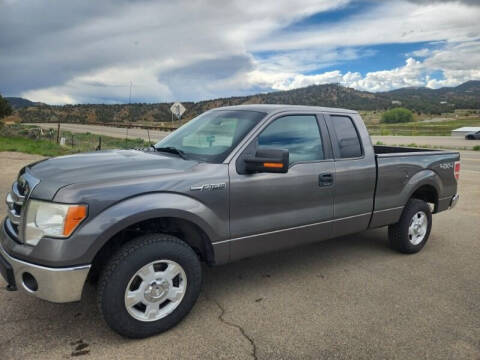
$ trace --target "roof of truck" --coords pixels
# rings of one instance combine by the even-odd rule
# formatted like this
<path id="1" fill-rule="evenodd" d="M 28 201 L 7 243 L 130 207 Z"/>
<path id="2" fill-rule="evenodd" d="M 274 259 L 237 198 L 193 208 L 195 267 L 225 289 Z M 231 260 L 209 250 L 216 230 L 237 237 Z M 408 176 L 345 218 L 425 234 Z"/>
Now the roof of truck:
<path id="1" fill-rule="evenodd" d="M 302 111 L 321 112 L 344 113 L 356 114 L 357 111 L 345 109 L 337 108 L 333 108 L 314 106 L 294 105 L 272 104 L 248 104 L 244 105 L 240 105 L 220 107 L 213 110 L 246 110 L 263 112 L 268 113 L 273 113 L 287 111 Z"/>

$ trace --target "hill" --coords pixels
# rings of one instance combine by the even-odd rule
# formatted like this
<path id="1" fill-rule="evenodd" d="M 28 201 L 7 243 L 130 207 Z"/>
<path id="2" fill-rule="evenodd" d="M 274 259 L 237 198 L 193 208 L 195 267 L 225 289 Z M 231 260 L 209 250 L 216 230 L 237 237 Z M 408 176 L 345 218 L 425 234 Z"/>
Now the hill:
<path id="1" fill-rule="evenodd" d="M 391 91 L 374 93 L 352 89 L 336 84 L 315 85 L 292 90 L 267 93 L 241 97 L 222 98 L 197 102 L 183 102 L 187 110 L 184 117 L 188 120 L 207 110 L 221 106 L 255 103 L 292 104 L 348 108 L 358 110 L 384 110 L 401 105 L 419 113 L 438 114 L 458 109 L 480 109 L 480 81 L 470 81 L 455 87 L 447 87 L 438 89 L 420 88 L 404 88 Z M 23 122 L 54 122 L 58 121 L 80 123 L 133 122 L 144 122 L 153 123 L 170 121 L 171 115 L 169 109 L 172 103 L 147 104 L 143 103 L 110 105 L 96 104 L 90 104 L 58 106 L 35 103 L 19 98 L 12 98 L 23 100 L 18 102 L 24 104 L 31 104 L 15 108 L 16 112 Z"/>
<path id="2" fill-rule="evenodd" d="M 38 102 L 33 102 L 27 99 L 19 97 L 5 97 L 5 98 L 14 109 L 18 109 L 26 107 L 34 106 L 45 105 L 45 104 Z"/>
<path id="3" fill-rule="evenodd" d="M 480 109 L 480 81 L 469 81 L 456 87 L 446 87 L 437 89 L 421 88 L 405 88 L 393 90 L 382 94 L 391 99 L 397 99 L 401 101 L 404 106 L 412 110 L 419 111 L 426 113 L 438 113 L 439 110 L 447 111 L 449 109 Z"/>

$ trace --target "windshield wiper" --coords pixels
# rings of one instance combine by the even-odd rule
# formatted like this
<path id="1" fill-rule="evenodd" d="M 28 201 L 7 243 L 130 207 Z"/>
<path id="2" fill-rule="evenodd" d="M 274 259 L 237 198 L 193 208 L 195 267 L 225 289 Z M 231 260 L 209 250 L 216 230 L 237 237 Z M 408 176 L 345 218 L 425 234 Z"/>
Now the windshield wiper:
<path id="1" fill-rule="evenodd" d="M 175 154 L 182 158 L 182 159 L 186 160 L 187 158 L 184 152 L 185 151 L 183 151 L 172 146 L 164 147 L 155 147 L 153 146 L 155 150 L 161 152 L 165 152 Z"/>

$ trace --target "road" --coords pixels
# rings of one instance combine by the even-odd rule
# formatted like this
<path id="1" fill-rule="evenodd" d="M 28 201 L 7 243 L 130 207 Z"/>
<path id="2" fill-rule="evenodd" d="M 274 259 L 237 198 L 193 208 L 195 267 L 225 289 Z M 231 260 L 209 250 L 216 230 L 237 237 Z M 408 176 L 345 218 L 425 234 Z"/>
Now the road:
<path id="1" fill-rule="evenodd" d="M 71 357 L 89 359 L 318 359 L 480 359 L 480 288 L 479 284 L 480 264 L 479 234 L 480 230 L 480 153 L 465 151 L 462 155 L 462 170 L 460 180 L 460 201 L 455 209 L 435 215 L 430 240 L 422 252 L 410 256 L 397 253 L 388 248 L 386 229 L 378 229 L 294 249 L 248 259 L 219 267 L 205 268 L 203 290 L 191 314 L 180 324 L 169 332 L 144 340 L 127 340 L 113 333 L 101 319 L 95 303 L 95 295 L 93 286 L 86 287 L 83 302 L 71 304 L 51 304 L 32 297 L 22 292 L 7 292 L 0 283 L 0 359 L 67 359 Z M 6 194 L 20 167 L 41 157 L 16 153 L 0 153 L 0 194 Z M 5 204 L 1 202 L 0 212 L 5 214 Z"/>
<path id="2" fill-rule="evenodd" d="M 372 136 L 373 143 L 380 141 L 388 145 L 406 145 L 414 143 L 418 145 L 427 145 L 448 148 L 471 149 L 475 145 L 480 145 L 480 140 L 469 141 L 459 137 L 437 136 Z M 121 128 L 95 125 L 89 125 L 66 123 L 61 124 L 61 129 L 76 133 L 83 133 L 88 132 L 96 134 L 114 137 L 125 138 L 127 131 L 125 128 Z M 148 140 L 147 130 L 136 128 L 128 129 L 128 138 L 142 138 Z M 158 141 L 170 133 L 167 132 L 150 130 L 150 137 L 152 141 Z M 31 125 L 36 125 L 46 129 L 52 128 L 56 129 L 58 124 L 52 123 L 36 123 Z"/>
<path id="3" fill-rule="evenodd" d="M 387 145 L 404 145 L 415 144 L 419 146 L 424 146 L 426 145 L 448 149 L 448 148 L 461 149 L 472 149 L 476 145 L 480 145 L 480 140 L 467 140 L 461 137 L 439 136 L 372 136 L 372 141 L 375 145 L 379 141 L 380 141 Z"/>
<path id="4" fill-rule="evenodd" d="M 61 123 L 61 129 L 75 133 L 84 133 L 89 132 L 95 134 L 114 137 L 123 138 L 127 137 L 127 129 L 115 127 L 96 125 L 88 125 L 68 123 Z M 146 129 L 134 128 L 130 128 L 128 131 L 128 138 L 132 139 L 137 138 L 141 138 L 148 141 L 148 134 Z M 149 130 L 151 141 L 157 141 L 165 137 L 170 132 L 151 130 Z M 33 123 L 25 125 L 34 125 L 39 126 L 45 129 L 57 129 L 57 124 L 53 123 Z"/>

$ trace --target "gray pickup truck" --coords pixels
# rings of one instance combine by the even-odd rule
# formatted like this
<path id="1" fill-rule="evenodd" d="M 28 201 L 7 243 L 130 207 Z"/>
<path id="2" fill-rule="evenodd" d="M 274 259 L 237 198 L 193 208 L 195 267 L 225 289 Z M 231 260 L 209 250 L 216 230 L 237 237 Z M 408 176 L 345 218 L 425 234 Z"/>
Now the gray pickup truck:
<path id="1" fill-rule="evenodd" d="M 432 214 L 452 208 L 458 200 L 457 184 L 460 168 L 459 153 L 398 147 L 373 146 L 364 123 L 357 112 L 343 109 L 279 105 L 242 105 L 215 109 L 202 114 L 148 149 L 104 151 L 46 159 L 22 168 L 6 199 L 8 212 L 0 233 L 0 271 L 7 282 L 9 290 L 21 289 L 39 298 L 54 302 L 80 301 L 86 279 L 97 284 L 98 306 L 110 328 L 127 337 L 145 337 L 167 330 L 179 322 L 192 308 L 200 292 L 202 276 L 201 262 L 218 265 L 266 252 L 318 241 L 388 225 L 391 247 L 403 253 L 416 253 L 426 244 L 432 225 Z"/>

